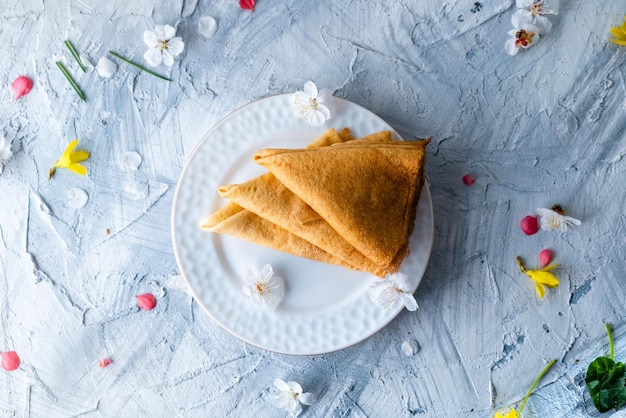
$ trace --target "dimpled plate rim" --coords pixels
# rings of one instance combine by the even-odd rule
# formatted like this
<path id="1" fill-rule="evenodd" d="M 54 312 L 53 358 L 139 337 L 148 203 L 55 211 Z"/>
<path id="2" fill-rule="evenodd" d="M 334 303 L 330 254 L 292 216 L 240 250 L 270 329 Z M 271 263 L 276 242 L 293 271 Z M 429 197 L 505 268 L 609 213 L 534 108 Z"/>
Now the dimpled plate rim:
<path id="1" fill-rule="evenodd" d="M 290 264 L 299 263 L 309 269 L 328 269 L 338 275 L 362 275 L 344 280 L 344 286 L 354 286 L 354 293 L 337 303 L 327 306 L 320 300 L 320 309 L 285 309 L 280 306 L 274 311 L 268 311 L 251 304 L 241 290 L 242 279 L 225 258 L 224 251 L 232 251 L 233 246 L 225 246 L 231 238 L 209 233 L 200 229 L 199 225 L 205 217 L 224 203 L 217 193 L 217 188 L 238 173 L 242 156 L 250 157 L 264 145 L 294 148 L 302 147 L 330 127 L 340 129 L 347 126 L 358 137 L 382 130 L 391 130 L 395 139 L 400 137 L 384 120 L 361 106 L 344 99 L 333 97 L 329 105 L 333 116 L 323 127 L 315 128 L 296 117 L 291 107 L 292 94 L 281 94 L 260 99 L 244 106 L 226 116 L 205 134 L 189 155 L 178 181 L 173 201 L 171 227 L 174 252 L 179 271 L 187 283 L 195 300 L 211 319 L 232 335 L 249 344 L 273 352 L 294 355 L 313 355 L 333 352 L 359 343 L 380 330 L 399 314 L 403 306 L 385 309 L 370 300 L 368 286 L 377 279 L 365 273 L 355 273 L 339 267 L 318 263 L 243 242 L 237 245 L 246 249 L 238 252 L 259 253 L 264 257 Z M 412 292 L 416 290 L 425 272 L 432 246 L 434 231 L 432 200 L 428 184 L 425 183 L 418 206 L 414 230 L 410 240 L 411 251 L 399 270 L 409 276 Z M 299 139 L 293 143 L 272 143 L 270 139 L 287 133 Z M 297 290 L 292 282 L 288 292 Z M 351 292 L 351 288 L 341 290 Z"/>

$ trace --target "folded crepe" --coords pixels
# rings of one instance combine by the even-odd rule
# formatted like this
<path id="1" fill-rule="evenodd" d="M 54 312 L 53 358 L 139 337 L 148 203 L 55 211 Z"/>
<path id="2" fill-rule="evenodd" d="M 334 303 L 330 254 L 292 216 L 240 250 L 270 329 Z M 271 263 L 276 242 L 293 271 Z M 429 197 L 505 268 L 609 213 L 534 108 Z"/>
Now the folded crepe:
<path id="1" fill-rule="evenodd" d="M 243 239 L 253 243 L 314 260 L 343 266 L 350 269 L 355 269 L 336 257 L 322 250 L 309 242 L 294 235 L 272 223 L 252 213 L 233 203 L 229 203 L 210 216 L 203 222 L 202 228 L 212 232 L 223 233 Z"/>
<path id="2" fill-rule="evenodd" d="M 350 269 L 355 269 L 356 267 L 329 253 L 269 221 L 245 209 L 241 206 L 233 202 L 228 202 L 225 206 L 215 212 L 203 221 L 201 227 L 208 231 L 228 234 L 254 243 L 281 251 L 323 262 L 340 265 Z M 346 128 L 338 132 L 331 128 L 326 131 L 312 142 L 308 147 L 319 147 L 354 140 L 350 130 Z M 314 218 L 320 218 L 315 213 Z"/>
<path id="3" fill-rule="evenodd" d="M 367 272 L 380 277 L 384 277 L 387 273 L 384 267 L 378 265 L 357 250 L 315 211 L 299 197 L 286 187 L 271 173 L 267 173 L 244 183 L 220 187 L 219 192 L 221 196 L 292 233 L 340 259 L 358 270 Z M 349 142 L 356 144 L 383 142 L 391 141 L 391 131 L 383 131 Z"/>
<path id="4" fill-rule="evenodd" d="M 254 156 L 255 161 L 265 167 L 284 185 L 315 211 L 341 236 L 362 254 L 389 273 L 397 271 L 408 250 L 409 238 L 412 232 L 416 210 L 424 180 L 425 148 L 429 140 L 419 141 L 401 141 L 360 143 L 352 141 L 326 147 L 296 150 L 290 149 L 264 149 Z"/>

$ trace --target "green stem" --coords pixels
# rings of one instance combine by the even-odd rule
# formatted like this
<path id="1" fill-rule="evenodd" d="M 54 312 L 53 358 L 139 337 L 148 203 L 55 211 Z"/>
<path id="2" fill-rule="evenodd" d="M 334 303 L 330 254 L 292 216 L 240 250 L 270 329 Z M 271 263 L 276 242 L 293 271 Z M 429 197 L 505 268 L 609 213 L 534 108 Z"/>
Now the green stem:
<path id="1" fill-rule="evenodd" d="M 69 50 L 70 52 L 77 62 L 82 70 L 82 71 L 86 73 L 86 68 L 81 59 L 79 55 L 69 40 L 67 40 L 63 42 Z"/>
<path id="2" fill-rule="evenodd" d="M 152 71 L 116 53 L 112 51 L 109 51 L 110 54 L 119 59 L 145 72 L 159 78 L 170 82 L 172 81 L 171 79 L 159 74 Z"/>
<path id="3" fill-rule="evenodd" d="M 56 64 L 78 95 L 83 101 L 87 101 L 85 96 L 73 79 L 69 73 L 60 61 L 57 61 Z"/>
<path id="4" fill-rule="evenodd" d="M 532 385 L 523 400 L 518 411 L 518 415 L 522 416 L 521 415 L 521 413 L 527 401 L 531 395 L 534 389 L 539 382 L 552 366 L 556 363 L 556 359 L 553 359 L 546 365 L 539 375 L 534 381 Z"/>
<path id="5" fill-rule="evenodd" d="M 516 261 L 521 271 L 521 272 L 525 273 L 526 271 L 525 267 L 524 266 L 520 257 L 518 255 L 516 258 Z"/>
<path id="6" fill-rule="evenodd" d="M 608 335 L 609 341 L 609 357 L 612 361 L 614 358 L 614 342 L 612 334 L 611 329 L 608 323 L 605 323 L 605 327 Z"/>

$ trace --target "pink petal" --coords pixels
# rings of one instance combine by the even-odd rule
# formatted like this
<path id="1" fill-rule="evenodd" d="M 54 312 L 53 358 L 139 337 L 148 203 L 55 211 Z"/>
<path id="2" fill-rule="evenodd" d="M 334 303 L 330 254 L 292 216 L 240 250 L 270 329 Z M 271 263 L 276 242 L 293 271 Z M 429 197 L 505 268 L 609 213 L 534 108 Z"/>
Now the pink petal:
<path id="1" fill-rule="evenodd" d="M 529 215 L 523 218 L 520 223 L 520 227 L 526 235 L 532 235 L 538 232 L 540 227 L 539 226 L 538 217 Z"/>
<path id="2" fill-rule="evenodd" d="M 251 10 L 249 11 L 254 11 L 255 1 L 253 0 L 239 0 L 239 4 L 242 9 Z"/>
<path id="3" fill-rule="evenodd" d="M 112 360 L 108 358 L 104 358 L 100 360 L 98 364 L 100 368 L 104 368 L 111 364 L 112 362 Z"/>
<path id="4" fill-rule="evenodd" d="M 14 98 L 17 99 L 27 94 L 31 91 L 33 84 L 32 80 L 25 76 L 21 76 L 15 79 L 11 85 L 11 89 L 14 95 Z"/>
<path id="5" fill-rule="evenodd" d="M 2 357 L 2 363 L 1 361 L 2 368 L 8 371 L 12 371 L 17 369 L 20 364 L 20 359 L 15 351 L 9 351 L 7 352 L 0 352 L 0 356 Z"/>
<path id="6" fill-rule="evenodd" d="M 545 267 L 550 264 L 550 263 L 553 259 L 553 253 L 550 249 L 545 249 L 540 252 L 539 257 L 540 262 L 542 268 Z"/>
<path id="7" fill-rule="evenodd" d="M 144 293 L 146 294 L 136 295 L 135 298 L 137 299 L 139 307 L 144 310 L 150 310 L 154 309 L 156 305 L 156 300 L 155 298 L 152 294 L 148 293 Z"/>
<path id="8" fill-rule="evenodd" d="M 465 175 L 464 175 L 462 179 L 464 184 L 467 186 L 470 186 L 474 184 L 475 182 L 475 180 L 471 175 L 467 174 Z"/>

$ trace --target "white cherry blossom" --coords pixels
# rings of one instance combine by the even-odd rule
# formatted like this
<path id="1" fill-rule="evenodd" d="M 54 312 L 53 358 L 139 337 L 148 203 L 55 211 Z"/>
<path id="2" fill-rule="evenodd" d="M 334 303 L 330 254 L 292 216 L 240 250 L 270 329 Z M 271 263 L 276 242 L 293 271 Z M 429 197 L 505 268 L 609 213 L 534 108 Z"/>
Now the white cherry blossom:
<path id="1" fill-rule="evenodd" d="M 180 37 L 175 37 L 176 29 L 169 25 L 156 25 L 154 31 L 144 31 L 144 42 L 149 48 L 144 54 L 144 58 L 149 65 L 154 67 L 158 66 L 161 62 L 168 66 L 173 66 L 174 58 L 182 53 L 184 49 L 184 43 Z"/>
<path id="2" fill-rule="evenodd" d="M 408 311 L 414 311 L 419 307 L 411 291 L 408 277 L 402 273 L 396 273 L 387 276 L 384 280 L 376 281 L 370 288 L 370 296 L 371 300 L 379 304 L 386 309 L 390 309 L 401 303 Z"/>
<path id="3" fill-rule="evenodd" d="M 541 229 L 549 231 L 556 230 L 563 232 L 567 231 L 568 226 L 581 225 L 581 221 L 577 219 L 563 215 L 561 207 L 556 206 L 552 209 L 542 208 L 537 208 L 536 211 L 539 216 L 539 221 Z"/>
<path id="4" fill-rule="evenodd" d="M 280 379 L 274 379 L 274 386 L 280 391 L 273 399 L 275 406 L 285 410 L 293 417 L 297 417 L 301 414 L 302 410 L 301 404 L 310 405 L 316 401 L 315 396 L 311 393 L 304 393 L 301 385 L 293 381 L 286 382 Z"/>
<path id="5" fill-rule="evenodd" d="M 294 111 L 297 115 L 305 120 L 312 126 L 322 126 L 331 116 L 330 109 L 322 103 L 328 103 L 332 95 L 329 89 L 323 89 L 318 92 L 316 85 L 311 81 L 307 81 L 303 87 L 303 91 L 299 91 L 294 93 L 292 105 Z"/>
<path id="6" fill-rule="evenodd" d="M 533 25 L 538 28 L 540 34 L 544 34 L 550 31 L 552 27 L 551 21 L 544 15 L 557 15 L 556 7 L 553 6 L 553 0 L 549 3 L 545 0 L 516 0 L 516 5 L 519 9 L 513 14 L 512 19 L 513 25 L 517 27 L 522 23 L 528 23 Z"/>
<path id="7" fill-rule="evenodd" d="M 259 271 L 255 270 L 248 266 L 244 267 L 244 274 L 245 282 L 242 288 L 243 293 L 249 297 L 251 302 L 271 310 L 275 309 L 284 296 L 284 279 L 281 277 L 273 277 L 274 272 L 271 265 L 267 264 Z"/>

